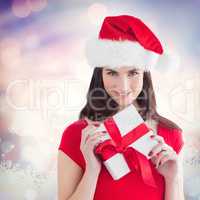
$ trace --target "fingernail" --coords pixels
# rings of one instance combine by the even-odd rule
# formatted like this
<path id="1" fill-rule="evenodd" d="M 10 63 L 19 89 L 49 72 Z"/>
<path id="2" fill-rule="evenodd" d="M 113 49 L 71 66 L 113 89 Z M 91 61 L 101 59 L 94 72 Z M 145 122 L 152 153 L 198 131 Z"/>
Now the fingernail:
<path id="1" fill-rule="evenodd" d="M 96 127 L 98 127 L 100 125 L 98 124 L 92 124 Z"/>
<path id="2" fill-rule="evenodd" d="M 158 167 L 159 166 L 156 166 L 156 170 Z"/>
<path id="3" fill-rule="evenodd" d="M 159 166 L 159 164 L 160 163 L 156 164 L 156 168 L 160 167 Z"/>

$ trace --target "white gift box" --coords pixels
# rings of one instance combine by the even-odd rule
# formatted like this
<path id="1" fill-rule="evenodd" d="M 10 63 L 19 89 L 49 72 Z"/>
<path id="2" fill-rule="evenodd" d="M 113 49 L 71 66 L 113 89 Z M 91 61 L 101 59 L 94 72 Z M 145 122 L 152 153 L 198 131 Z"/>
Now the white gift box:
<path id="1" fill-rule="evenodd" d="M 122 137 L 124 136 L 132 130 L 139 126 L 139 125 L 144 124 L 144 121 L 133 105 L 130 105 L 116 114 L 112 117 L 119 130 Z M 104 162 L 104 164 L 114 180 L 118 180 L 119 179 L 130 172 L 131 171 L 123 155 L 123 153 L 116 153 L 116 154 Z M 154 134 L 152 130 L 151 130 L 146 133 L 146 134 L 139 138 L 127 147 L 131 147 L 142 154 L 148 159 L 150 158 L 148 155 L 152 148 L 156 146 L 158 143 L 157 141 L 152 139 L 150 136 Z M 103 123 L 95 130 L 98 131 L 108 131 Z M 110 134 L 106 134 L 104 138 L 104 141 L 110 139 L 111 139 Z"/>

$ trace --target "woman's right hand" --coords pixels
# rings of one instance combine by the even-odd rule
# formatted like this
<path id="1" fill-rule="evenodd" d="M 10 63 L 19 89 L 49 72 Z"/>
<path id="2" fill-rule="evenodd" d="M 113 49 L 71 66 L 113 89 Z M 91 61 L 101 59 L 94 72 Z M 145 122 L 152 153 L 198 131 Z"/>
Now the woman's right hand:
<path id="1" fill-rule="evenodd" d="M 94 131 L 98 128 L 94 126 L 96 126 L 100 124 L 101 123 L 97 122 L 88 121 L 88 126 L 87 126 L 82 130 L 82 134 L 80 148 L 84 157 L 86 164 L 86 168 L 90 173 L 95 174 L 99 174 L 99 173 L 101 169 L 101 162 L 94 152 L 96 146 L 100 143 L 104 141 L 103 137 L 107 133 L 103 132 L 96 132 Z"/>

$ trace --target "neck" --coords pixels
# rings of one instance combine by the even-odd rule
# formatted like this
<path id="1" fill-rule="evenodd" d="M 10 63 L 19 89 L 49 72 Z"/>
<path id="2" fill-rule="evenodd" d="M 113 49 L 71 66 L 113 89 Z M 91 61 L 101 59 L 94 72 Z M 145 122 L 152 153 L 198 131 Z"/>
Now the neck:
<path id="1" fill-rule="evenodd" d="M 135 101 L 131 104 L 134 105 L 138 112 L 139 108 L 140 110 L 138 103 Z M 119 111 L 120 111 L 127 107 L 128 106 L 130 106 L 128 105 L 126 106 L 119 106 Z"/>

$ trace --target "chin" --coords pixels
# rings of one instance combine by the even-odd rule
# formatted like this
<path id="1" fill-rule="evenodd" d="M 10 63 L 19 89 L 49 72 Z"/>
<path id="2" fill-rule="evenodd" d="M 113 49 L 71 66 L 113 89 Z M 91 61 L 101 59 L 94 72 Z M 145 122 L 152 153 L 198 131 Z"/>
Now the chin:
<path id="1" fill-rule="evenodd" d="M 124 100 L 124 99 L 120 101 L 120 98 L 117 96 L 111 96 L 114 101 L 121 107 L 126 107 L 133 103 L 136 98 L 132 97 L 124 102 L 127 102 L 125 103 L 120 103 L 125 101 Z"/>

